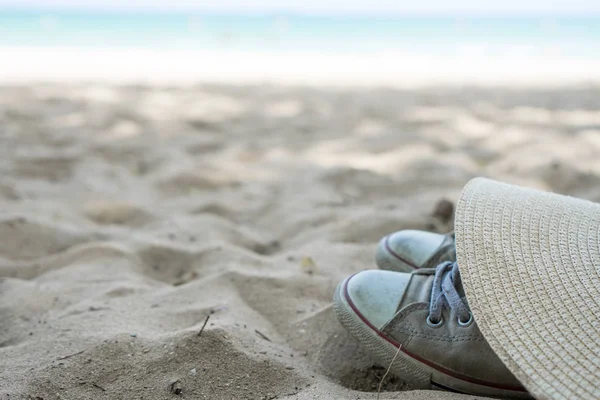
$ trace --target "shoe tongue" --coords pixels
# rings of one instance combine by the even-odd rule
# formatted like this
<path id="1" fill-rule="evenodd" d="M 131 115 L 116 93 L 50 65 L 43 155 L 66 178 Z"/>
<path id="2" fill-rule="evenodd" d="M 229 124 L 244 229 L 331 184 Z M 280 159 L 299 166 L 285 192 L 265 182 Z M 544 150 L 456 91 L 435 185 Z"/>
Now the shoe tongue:
<path id="1" fill-rule="evenodd" d="M 400 303 L 398 309 L 399 310 L 408 305 L 414 303 L 428 303 L 430 300 L 434 276 L 433 274 L 424 274 L 417 272 L 411 274 L 411 279 Z"/>
<path id="2" fill-rule="evenodd" d="M 397 309 L 397 311 L 412 303 L 429 303 L 431 300 L 431 294 L 434 278 L 434 269 L 422 269 L 412 273 L 410 281 L 402 299 Z M 458 282 L 454 283 L 460 297 L 464 299 L 465 298 L 465 294 L 459 274 Z M 445 273 L 451 273 L 449 271 Z"/>
<path id="3" fill-rule="evenodd" d="M 444 240 L 436 252 L 422 265 L 420 269 L 412 273 L 411 280 L 406 290 L 403 298 L 399 305 L 398 310 L 412 303 L 421 302 L 430 303 L 431 294 L 434 278 L 435 268 L 440 264 L 447 261 L 456 261 L 456 251 L 454 233 L 445 235 Z M 465 296 L 462 282 L 458 282 L 456 286 L 458 292 L 461 297 Z"/>

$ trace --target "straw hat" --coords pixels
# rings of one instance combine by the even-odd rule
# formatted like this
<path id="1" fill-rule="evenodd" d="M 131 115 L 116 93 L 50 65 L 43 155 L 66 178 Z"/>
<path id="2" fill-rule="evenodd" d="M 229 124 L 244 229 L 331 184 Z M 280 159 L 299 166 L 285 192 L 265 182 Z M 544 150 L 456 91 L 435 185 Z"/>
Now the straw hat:
<path id="1" fill-rule="evenodd" d="M 466 186 L 457 205 L 455 228 L 458 263 L 469 306 L 482 333 L 492 348 L 510 370 L 537 399 L 600 399 L 600 205 L 579 199 L 519 187 L 477 177 Z"/>

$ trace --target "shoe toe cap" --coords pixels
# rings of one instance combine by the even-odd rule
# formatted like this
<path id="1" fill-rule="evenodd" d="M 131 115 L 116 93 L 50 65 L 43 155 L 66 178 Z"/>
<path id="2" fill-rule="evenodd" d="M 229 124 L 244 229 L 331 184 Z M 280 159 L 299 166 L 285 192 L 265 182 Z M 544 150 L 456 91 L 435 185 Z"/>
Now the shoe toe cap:
<path id="1" fill-rule="evenodd" d="M 395 264 L 401 263 L 405 270 L 412 270 L 420 268 L 434 253 L 442 244 L 444 240 L 444 235 L 430 232 L 414 230 L 403 230 L 392 234 L 383 239 L 380 245 L 383 249 L 383 253 Z M 408 269 L 403 265 L 408 265 Z"/>
<path id="2" fill-rule="evenodd" d="M 360 315 L 362 319 L 367 321 L 377 329 L 381 329 L 396 313 L 401 300 L 410 280 L 410 274 L 398 272 L 377 270 L 368 270 L 356 274 L 349 278 L 346 284 L 345 294 L 348 301 L 356 313 Z"/>

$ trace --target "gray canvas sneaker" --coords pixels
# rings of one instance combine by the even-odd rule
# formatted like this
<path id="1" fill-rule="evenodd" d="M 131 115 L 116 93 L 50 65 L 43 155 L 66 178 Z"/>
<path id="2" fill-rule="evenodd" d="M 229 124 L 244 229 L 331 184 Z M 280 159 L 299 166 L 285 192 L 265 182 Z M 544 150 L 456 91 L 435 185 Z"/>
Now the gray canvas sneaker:
<path id="1" fill-rule="evenodd" d="M 476 395 L 509 398 L 532 398 L 494 353 L 481 334 L 469 310 L 462 288 L 457 263 L 445 262 L 434 268 L 420 269 L 410 274 L 383 270 L 369 270 L 360 272 L 347 278 L 338 285 L 334 298 L 334 309 L 341 324 L 363 345 L 368 349 L 381 366 L 388 368 L 397 354 L 390 371 L 415 389 L 441 389 Z"/>
<path id="2" fill-rule="evenodd" d="M 432 268 L 445 261 L 456 261 L 456 255 L 454 237 L 454 233 L 445 234 L 445 235 L 429 232 L 416 230 L 402 230 L 389 235 L 381 239 L 377 248 L 375 258 L 376 263 L 380 269 L 402 272 L 410 272 L 422 268 Z"/>

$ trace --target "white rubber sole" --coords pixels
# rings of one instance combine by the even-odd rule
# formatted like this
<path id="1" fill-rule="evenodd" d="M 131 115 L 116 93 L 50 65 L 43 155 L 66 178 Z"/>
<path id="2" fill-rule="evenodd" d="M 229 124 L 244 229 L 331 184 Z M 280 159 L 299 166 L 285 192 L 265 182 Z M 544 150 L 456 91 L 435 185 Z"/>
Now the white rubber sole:
<path id="1" fill-rule="evenodd" d="M 390 372 L 406 382 L 412 389 L 439 389 L 453 391 L 468 394 L 504 398 L 532 399 L 528 392 L 497 388 L 471 382 L 450 375 L 418 360 L 402 349 L 398 352 L 399 344 L 388 338 L 376 329 L 368 324 L 357 312 L 347 297 L 346 286 L 351 276 L 339 284 L 334 295 L 334 310 L 340 322 L 374 357 L 377 362 L 385 368 L 390 368 Z M 398 356 L 390 367 L 397 352 Z"/>

